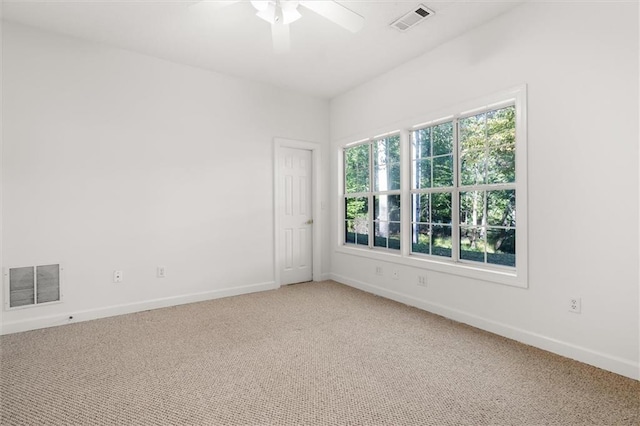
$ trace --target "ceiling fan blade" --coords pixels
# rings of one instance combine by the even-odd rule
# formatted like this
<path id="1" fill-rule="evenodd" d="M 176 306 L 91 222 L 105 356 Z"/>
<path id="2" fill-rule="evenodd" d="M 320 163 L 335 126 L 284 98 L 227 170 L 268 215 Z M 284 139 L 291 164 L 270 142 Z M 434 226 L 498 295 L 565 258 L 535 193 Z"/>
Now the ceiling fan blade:
<path id="1" fill-rule="evenodd" d="M 279 54 L 288 52 L 290 49 L 290 41 L 289 24 L 274 23 L 271 24 L 272 32 L 272 36 L 274 52 Z"/>
<path id="2" fill-rule="evenodd" d="M 318 14 L 352 32 L 358 32 L 364 26 L 364 17 L 336 2 L 331 0 L 300 0 L 300 4 Z"/>

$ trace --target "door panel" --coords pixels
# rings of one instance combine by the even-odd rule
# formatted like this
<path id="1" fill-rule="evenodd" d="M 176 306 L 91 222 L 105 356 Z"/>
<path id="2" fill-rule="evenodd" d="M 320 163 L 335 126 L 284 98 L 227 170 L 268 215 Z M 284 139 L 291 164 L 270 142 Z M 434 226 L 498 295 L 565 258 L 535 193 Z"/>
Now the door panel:
<path id="1" fill-rule="evenodd" d="M 312 281 L 312 227 L 311 184 L 312 176 L 311 163 L 312 152 L 307 150 L 288 148 L 281 148 L 278 163 L 280 169 L 281 207 L 280 211 L 282 215 L 278 232 L 280 240 L 280 275 L 282 284 L 289 284 L 308 281 Z"/>

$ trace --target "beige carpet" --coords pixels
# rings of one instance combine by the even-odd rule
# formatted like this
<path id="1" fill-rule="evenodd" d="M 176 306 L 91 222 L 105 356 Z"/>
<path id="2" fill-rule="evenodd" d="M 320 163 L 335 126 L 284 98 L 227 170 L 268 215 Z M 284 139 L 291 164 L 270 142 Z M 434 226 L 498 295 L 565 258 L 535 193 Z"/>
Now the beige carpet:
<path id="1" fill-rule="evenodd" d="M 640 425 L 640 382 L 541 351 L 434 315 L 331 282 L 294 285 L 282 289 L 5 336 L 0 339 L 2 425 L 76 424 L 171 425 L 289 425 L 293 424 L 388 425 L 545 425 Z"/>

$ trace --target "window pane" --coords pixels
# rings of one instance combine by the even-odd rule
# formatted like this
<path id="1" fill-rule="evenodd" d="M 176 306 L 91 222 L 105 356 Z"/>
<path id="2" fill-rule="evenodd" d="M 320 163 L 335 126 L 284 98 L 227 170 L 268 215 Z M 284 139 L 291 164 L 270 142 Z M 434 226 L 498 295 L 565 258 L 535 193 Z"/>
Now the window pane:
<path id="1" fill-rule="evenodd" d="M 452 197 L 451 193 L 432 193 L 431 196 L 431 223 L 451 223 L 452 217 Z"/>
<path id="2" fill-rule="evenodd" d="M 511 106 L 502 109 L 491 111 L 487 113 L 487 135 L 489 146 L 493 147 L 505 145 L 515 145 L 515 106 Z"/>
<path id="3" fill-rule="evenodd" d="M 429 212 L 430 214 L 429 194 L 412 194 L 412 222 L 420 222 L 429 223 L 430 221 Z"/>
<path id="4" fill-rule="evenodd" d="M 389 221 L 400 221 L 400 195 L 380 195 L 378 196 L 374 196 L 374 220 Z"/>
<path id="5" fill-rule="evenodd" d="M 400 248 L 400 222 L 375 221 L 374 224 L 375 233 L 374 246 L 399 250 Z"/>
<path id="6" fill-rule="evenodd" d="M 346 221 L 345 222 L 345 243 L 350 243 L 355 244 L 356 242 L 356 238 L 354 221 L 352 220 L 348 220 Z"/>
<path id="7" fill-rule="evenodd" d="M 345 216 L 346 220 L 345 233 L 345 242 L 364 245 L 368 245 L 368 238 L 367 236 L 369 232 L 368 228 L 369 224 L 368 219 L 368 197 L 354 197 L 345 199 Z"/>
<path id="8" fill-rule="evenodd" d="M 515 227 L 516 198 L 515 190 L 502 190 L 498 191 L 487 191 L 487 221 L 488 225 L 496 226 Z"/>
<path id="9" fill-rule="evenodd" d="M 374 143 L 374 171 L 375 191 L 395 190 L 400 189 L 400 154 L 399 137 L 398 135 L 379 140 Z"/>
<path id="10" fill-rule="evenodd" d="M 434 156 L 452 153 L 453 149 L 453 122 L 448 122 L 432 127 L 433 153 Z"/>
<path id="11" fill-rule="evenodd" d="M 393 163 L 388 166 L 388 190 L 400 190 L 400 163 Z"/>
<path id="12" fill-rule="evenodd" d="M 389 204 L 388 216 L 390 221 L 401 221 L 401 204 L 400 200 L 401 196 L 399 195 L 391 195 L 387 196 Z"/>
<path id="13" fill-rule="evenodd" d="M 462 225 L 475 226 L 484 224 L 484 191 L 469 191 L 460 193 L 460 224 Z"/>
<path id="14" fill-rule="evenodd" d="M 505 108 L 489 112 L 487 115 L 487 134 L 489 149 L 489 156 L 487 164 L 487 183 L 510 183 L 515 182 L 515 107 L 511 106 Z"/>
<path id="15" fill-rule="evenodd" d="M 453 158 L 450 154 L 449 156 L 435 157 L 433 160 L 433 187 L 448 187 L 453 186 Z"/>
<path id="16" fill-rule="evenodd" d="M 398 133 L 397 135 L 389 136 L 387 139 L 388 155 L 387 153 L 389 163 L 400 163 L 400 136 Z"/>
<path id="17" fill-rule="evenodd" d="M 516 263 L 516 259 L 515 255 L 516 249 L 515 230 L 511 229 L 495 229 L 489 228 L 487 231 L 487 263 L 515 267 Z"/>
<path id="18" fill-rule="evenodd" d="M 486 143 L 486 112 L 478 115 L 462 119 L 459 122 L 459 139 L 460 149 L 462 153 L 471 150 L 480 150 L 484 151 Z"/>
<path id="19" fill-rule="evenodd" d="M 412 239 L 412 252 L 417 253 L 430 254 L 430 244 L 431 234 L 429 225 L 419 224 L 414 224 L 412 228 L 413 228 Z"/>
<path id="20" fill-rule="evenodd" d="M 360 245 L 368 246 L 369 242 L 368 235 L 368 225 L 367 223 L 366 230 L 367 234 L 362 234 L 358 233 L 356 236 L 357 238 L 357 244 Z"/>
<path id="21" fill-rule="evenodd" d="M 374 170 L 374 191 L 385 191 L 389 190 L 388 173 L 387 166 L 383 165 L 381 166 L 377 166 Z"/>
<path id="22" fill-rule="evenodd" d="M 367 218 L 368 210 L 368 197 L 348 197 L 345 201 L 345 218 L 350 219 Z"/>
<path id="23" fill-rule="evenodd" d="M 477 185 L 485 183 L 485 171 L 486 167 L 485 150 L 466 150 L 461 152 L 460 169 L 460 185 Z"/>
<path id="24" fill-rule="evenodd" d="M 483 228 L 475 227 L 460 227 L 460 258 L 464 260 L 470 260 L 485 263 L 484 255 L 485 249 Z"/>
<path id="25" fill-rule="evenodd" d="M 427 128 L 425 129 L 421 129 L 414 131 L 412 135 L 413 143 L 413 159 L 427 158 L 431 156 L 431 128 Z"/>
<path id="26" fill-rule="evenodd" d="M 345 193 L 367 192 L 369 189 L 369 145 L 365 144 L 345 149 Z"/>
<path id="27" fill-rule="evenodd" d="M 389 249 L 400 250 L 401 234 L 400 236 L 401 230 L 401 226 L 400 222 L 389 222 L 389 232 L 388 247 Z"/>
<path id="28" fill-rule="evenodd" d="M 368 167 L 364 167 L 358 170 L 358 180 L 359 186 L 356 188 L 357 192 L 366 192 L 370 190 L 370 176 L 369 169 Z"/>
<path id="29" fill-rule="evenodd" d="M 385 166 L 376 167 L 374 171 L 374 181 L 375 183 L 374 190 L 377 191 L 400 190 L 400 164 L 389 164 Z"/>
<path id="30" fill-rule="evenodd" d="M 515 144 L 511 145 L 503 145 L 490 149 L 487 161 L 487 183 L 511 183 L 515 182 Z"/>
<path id="31" fill-rule="evenodd" d="M 446 257 L 451 257 L 452 245 L 452 235 L 450 226 L 434 225 L 432 228 L 432 254 L 434 255 Z"/>
<path id="32" fill-rule="evenodd" d="M 387 248 L 388 244 L 389 230 L 389 223 L 384 221 L 382 222 L 374 222 L 374 233 L 375 231 L 374 246 L 379 247 Z"/>
<path id="33" fill-rule="evenodd" d="M 374 168 L 378 168 L 387 164 L 387 147 L 386 140 L 384 139 L 378 141 L 374 143 L 373 148 L 373 152 Z"/>
<path id="34" fill-rule="evenodd" d="M 431 188 L 431 159 L 426 159 L 424 160 L 418 160 L 413 163 L 412 178 L 412 189 L 420 189 Z"/>

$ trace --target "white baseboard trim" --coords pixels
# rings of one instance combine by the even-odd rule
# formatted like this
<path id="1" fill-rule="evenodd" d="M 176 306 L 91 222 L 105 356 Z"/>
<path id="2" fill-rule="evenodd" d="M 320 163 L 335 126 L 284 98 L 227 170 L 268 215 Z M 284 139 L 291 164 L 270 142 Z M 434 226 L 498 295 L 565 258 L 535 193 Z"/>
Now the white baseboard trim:
<path id="1" fill-rule="evenodd" d="M 438 304 L 430 302 L 377 286 L 366 283 L 336 274 L 331 274 L 331 279 L 335 281 L 361 290 L 424 310 L 501 336 L 557 354 L 572 359 L 604 369 L 640 381 L 640 364 L 630 360 L 621 358 L 562 341 L 482 317 Z"/>
<path id="2" fill-rule="evenodd" d="M 266 282 L 216 290 L 164 298 L 81 311 L 71 311 L 50 316 L 34 318 L 24 320 L 2 323 L 0 334 L 9 334 L 85 321 L 167 307 L 222 298 L 239 295 L 276 289 L 280 287 L 274 282 Z M 70 315 L 74 319 L 69 319 Z"/>
<path id="3" fill-rule="evenodd" d="M 330 273 L 322 273 L 320 276 L 320 280 L 318 281 L 326 281 L 332 279 L 332 274 Z"/>

